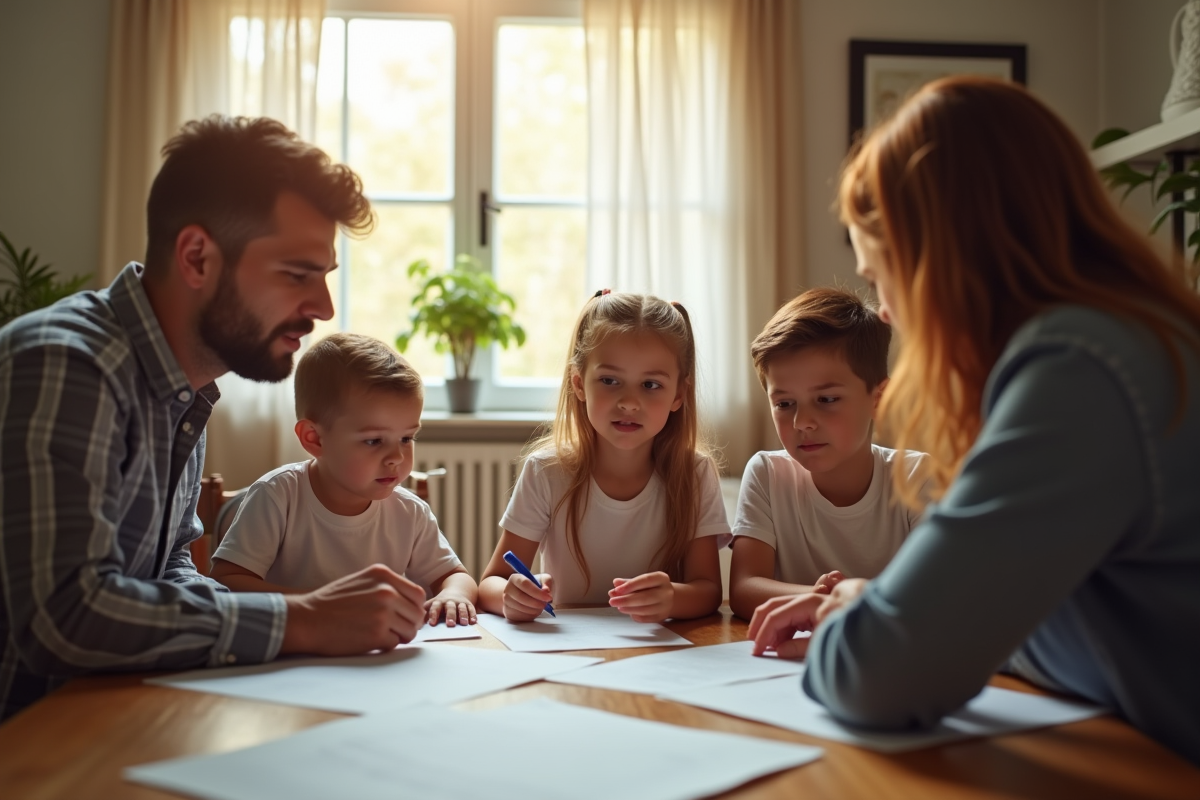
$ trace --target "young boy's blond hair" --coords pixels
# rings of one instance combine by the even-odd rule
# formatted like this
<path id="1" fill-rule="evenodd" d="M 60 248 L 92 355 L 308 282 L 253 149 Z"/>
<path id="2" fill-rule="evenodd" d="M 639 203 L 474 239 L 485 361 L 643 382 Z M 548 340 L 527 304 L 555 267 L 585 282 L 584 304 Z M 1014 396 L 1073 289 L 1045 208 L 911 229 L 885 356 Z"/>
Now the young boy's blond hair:
<path id="1" fill-rule="evenodd" d="M 891 339 L 891 327 L 881 320 L 876 310 L 852 292 L 836 288 L 822 287 L 805 291 L 780 308 L 751 344 L 751 356 L 761 382 L 765 390 L 767 365 L 774 357 L 811 347 L 827 348 L 840 353 L 856 376 L 863 380 L 869 393 L 888 377 L 888 352 Z"/>
<path id="2" fill-rule="evenodd" d="M 295 376 L 295 402 L 297 418 L 310 420 L 319 424 L 329 424 L 337 417 L 348 394 L 355 390 L 366 391 L 384 390 L 406 397 L 423 398 L 423 384 L 420 377 L 410 364 L 392 348 L 378 339 L 360 334 L 340 332 L 332 334 L 314 345 L 299 361 Z"/>

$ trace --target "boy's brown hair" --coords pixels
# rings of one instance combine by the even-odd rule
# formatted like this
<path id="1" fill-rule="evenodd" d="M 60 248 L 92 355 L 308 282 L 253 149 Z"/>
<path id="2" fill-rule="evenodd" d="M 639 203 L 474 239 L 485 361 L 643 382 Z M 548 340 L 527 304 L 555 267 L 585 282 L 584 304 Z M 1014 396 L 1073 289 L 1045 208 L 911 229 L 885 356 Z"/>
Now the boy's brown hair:
<path id="1" fill-rule="evenodd" d="M 880 319 L 876 309 L 849 291 L 826 287 L 809 289 L 780 308 L 751 344 L 751 355 L 761 383 L 766 389 L 766 368 L 771 359 L 783 354 L 810 347 L 824 347 L 840 353 L 856 376 L 863 380 L 869 392 L 888 377 L 888 352 L 891 339 L 891 327 Z"/>
<path id="2" fill-rule="evenodd" d="M 423 398 L 423 385 L 419 375 L 406 360 L 384 342 L 369 336 L 345 332 L 332 334 L 314 345 L 299 360 L 295 377 L 295 402 L 297 418 L 310 420 L 320 424 L 329 424 L 337 415 L 347 394 L 354 390 L 371 391 L 380 390 L 392 392 L 405 397 Z"/>

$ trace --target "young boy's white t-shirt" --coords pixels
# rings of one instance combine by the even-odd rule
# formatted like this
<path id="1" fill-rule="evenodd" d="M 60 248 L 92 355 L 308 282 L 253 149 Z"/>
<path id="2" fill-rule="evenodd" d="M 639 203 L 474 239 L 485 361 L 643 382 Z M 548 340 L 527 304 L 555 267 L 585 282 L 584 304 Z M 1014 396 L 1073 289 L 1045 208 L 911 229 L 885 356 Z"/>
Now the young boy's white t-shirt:
<path id="1" fill-rule="evenodd" d="M 656 473 L 637 497 L 623 502 L 606 496 L 592 479 L 587 504 L 581 519 L 579 538 L 591 578 L 589 587 L 568 545 L 566 504 L 552 520 L 551 513 L 569 485 L 568 475 L 548 454 L 540 453 L 527 458 L 499 527 L 523 538 L 541 543 L 542 569 L 553 577 L 553 597 L 555 603 L 606 603 L 615 578 L 631 578 L 656 570 L 656 555 L 666 539 L 664 485 Z M 693 538 L 728 535 L 730 531 L 715 470 L 705 461 L 697 464 L 700 477 L 698 526 Z"/>
<path id="2" fill-rule="evenodd" d="M 270 583 L 308 591 L 380 562 L 423 587 L 429 596 L 431 583 L 462 565 L 445 539 L 429 506 L 410 491 L 398 486 L 387 499 L 372 502 L 366 511 L 354 517 L 341 516 L 325 509 L 312 490 L 309 474 L 310 461 L 285 465 L 265 475 L 249 487 L 228 532 L 213 555 L 254 572 Z"/>
<path id="3" fill-rule="evenodd" d="M 811 474 L 784 450 L 758 452 L 747 464 L 742 481 L 733 531 L 734 536 L 748 536 L 764 542 L 775 549 L 775 580 L 796 584 L 812 584 L 823 574 L 835 569 L 852 578 L 874 578 L 887 564 L 923 514 L 893 500 L 892 469 L 906 469 L 911 476 L 927 455 L 910 451 L 902 455 L 895 450 L 872 445 L 874 465 L 870 487 L 863 499 L 848 507 L 837 507 L 820 494 L 812 480 Z"/>

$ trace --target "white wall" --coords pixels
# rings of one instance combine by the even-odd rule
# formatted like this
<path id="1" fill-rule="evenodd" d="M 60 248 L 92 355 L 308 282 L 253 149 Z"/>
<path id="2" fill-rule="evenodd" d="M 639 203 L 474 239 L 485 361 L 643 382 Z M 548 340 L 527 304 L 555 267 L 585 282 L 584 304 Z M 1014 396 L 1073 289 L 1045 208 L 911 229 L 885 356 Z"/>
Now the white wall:
<path id="1" fill-rule="evenodd" d="M 1 0 L 0 5 L 0 163 L 0 230 L 20 249 L 29 247 L 63 274 L 97 273 L 98 259 L 106 68 L 110 0 Z"/>
<path id="2" fill-rule="evenodd" d="M 1028 45 L 1029 87 L 1058 111 L 1085 142 L 1103 127 L 1118 125 L 1134 130 L 1155 122 L 1171 75 L 1165 40 L 1170 20 L 1182 0 L 803 0 L 804 72 L 799 84 L 805 98 L 805 225 L 808 239 L 806 267 L 810 285 L 839 281 L 856 286 L 852 255 L 830 210 L 834 181 L 847 144 L 848 39 L 861 38 L 1017 43 Z M 30 246 L 66 273 L 95 272 L 99 233 L 101 163 L 110 0 L 3 0 L 0 4 L 0 105 L 6 122 L 0 126 L 0 229 L 21 246 Z"/>
<path id="3" fill-rule="evenodd" d="M 1182 5 L 1182 0 L 1100 0 L 1101 84 L 1100 128 L 1119 127 L 1134 131 L 1160 122 L 1160 109 L 1173 73 L 1169 55 L 1168 36 L 1173 16 Z"/>
<path id="4" fill-rule="evenodd" d="M 1054 108 L 1081 138 L 1090 139 L 1100 124 L 1099 0 L 896 0 L 802 0 L 805 125 L 805 212 L 808 285 L 860 285 L 854 274 L 854 255 L 830 207 L 835 195 L 835 180 L 848 144 L 848 40 L 854 38 L 975 43 L 1027 44 L 1028 87 Z"/>
<path id="5" fill-rule="evenodd" d="M 1169 87 L 1173 71 L 1170 59 L 1168 37 L 1173 17 L 1182 4 L 1182 0 L 1100 0 L 1101 88 L 1100 129 L 1119 127 L 1133 132 L 1160 122 L 1161 105 Z M 1132 192 L 1122 204 L 1124 215 L 1140 229 L 1148 230 L 1156 211 L 1148 186 Z M 1164 224 L 1155 238 L 1164 253 L 1171 249 L 1170 224 Z"/>

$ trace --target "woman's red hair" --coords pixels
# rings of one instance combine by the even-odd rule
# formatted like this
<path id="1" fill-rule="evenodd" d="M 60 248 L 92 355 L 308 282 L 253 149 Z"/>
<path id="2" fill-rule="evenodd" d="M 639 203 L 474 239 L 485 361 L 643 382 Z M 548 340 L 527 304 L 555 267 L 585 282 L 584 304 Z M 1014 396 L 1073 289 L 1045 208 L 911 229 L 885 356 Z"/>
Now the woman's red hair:
<path id="1" fill-rule="evenodd" d="M 1078 303 L 1142 323 L 1163 342 L 1182 377 L 1181 338 L 1200 349 L 1200 301 L 1180 275 L 1156 254 L 1146 236 L 1123 221 L 1078 140 L 1050 109 L 1017 84 L 976 77 L 953 77 L 927 84 L 869 136 L 843 168 L 839 195 L 840 219 L 881 242 L 892 284 L 891 310 L 903 337 L 901 353 L 880 411 L 898 447 L 930 452 L 934 499 L 946 490 L 981 429 L 984 383 L 1008 341 L 1024 322 L 1054 306 Z M 900 469 L 895 474 L 900 497 L 915 504 L 915 488 Z"/>

